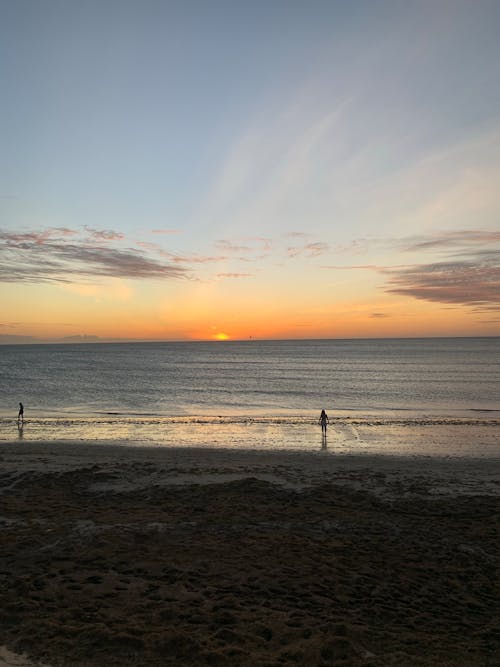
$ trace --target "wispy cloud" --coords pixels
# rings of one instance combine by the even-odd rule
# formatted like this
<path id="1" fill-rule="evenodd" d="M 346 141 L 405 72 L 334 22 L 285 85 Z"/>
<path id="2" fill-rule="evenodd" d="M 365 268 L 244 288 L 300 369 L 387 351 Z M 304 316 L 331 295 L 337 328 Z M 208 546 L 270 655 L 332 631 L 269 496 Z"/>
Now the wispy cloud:
<path id="1" fill-rule="evenodd" d="M 418 299 L 449 304 L 459 304 L 482 310 L 500 310 L 500 232 L 493 230 L 478 230 L 462 229 L 420 236 L 401 240 L 402 249 L 408 251 L 425 252 L 436 255 L 438 260 L 386 270 L 389 280 L 386 290 L 391 293 L 410 296 Z"/>
<path id="2" fill-rule="evenodd" d="M 215 247 L 227 253 L 231 253 L 244 254 L 253 252 L 253 248 L 248 245 L 240 245 L 234 242 L 227 240 L 220 240 L 215 243 Z"/>
<path id="3" fill-rule="evenodd" d="M 103 242 L 112 241 L 123 240 L 125 237 L 123 233 L 110 230 L 100 230 L 85 226 L 84 228 L 87 233 L 89 238 L 97 242 Z"/>
<path id="4" fill-rule="evenodd" d="M 329 244 L 321 241 L 311 241 L 312 235 L 300 232 L 293 232 L 277 238 L 261 237 L 246 237 L 239 239 L 224 239 L 216 241 L 215 247 L 224 253 L 224 257 L 238 260 L 242 262 L 250 262 L 265 259 L 273 254 L 288 258 L 295 258 L 299 256 L 314 258 L 329 252 L 330 248 Z M 290 238 L 300 242 L 292 246 L 283 244 Z"/>
<path id="5" fill-rule="evenodd" d="M 165 279 L 175 279 L 187 277 L 189 269 L 178 264 L 167 263 L 136 249 L 112 247 L 109 242 L 122 240 L 123 235 L 111 231 L 101 230 L 86 230 L 87 236 L 79 239 L 73 238 L 79 233 L 65 228 L 53 228 L 48 230 L 19 233 L 0 231 L 0 282 L 43 282 L 70 283 L 82 278 L 108 277 L 138 279 L 148 278 Z"/>
<path id="6" fill-rule="evenodd" d="M 264 259 L 270 255 L 274 248 L 274 240 L 269 238 L 256 236 L 254 237 L 248 237 L 228 239 L 220 239 L 215 242 L 215 249 L 223 253 L 223 258 L 243 262 L 253 262 Z"/>
<path id="7" fill-rule="evenodd" d="M 456 304 L 489 310 L 500 310 L 500 251 L 492 252 L 487 255 L 479 254 L 466 260 L 456 261 L 447 261 L 416 265 L 411 267 L 400 269 L 387 269 L 383 272 L 389 277 L 386 291 L 393 294 L 403 295 L 423 300 L 449 304 Z"/>
<path id="8" fill-rule="evenodd" d="M 343 270 L 353 270 L 357 269 L 379 271 L 385 271 L 388 267 L 383 265 L 371 264 L 366 264 L 344 265 L 330 264 L 328 265 L 322 265 L 322 269 Z M 391 267 L 394 268 L 399 268 L 397 267 Z"/>
<path id="9" fill-rule="evenodd" d="M 220 273 L 216 274 L 216 278 L 225 278 L 236 279 L 243 278 L 254 277 L 255 274 L 249 273 L 241 273 L 227 272 L 225 273 Z"/>
<path id="10" fill-rule="evenodd" d="M 471 230 L 465 229 L 398 238 L 373 239 L 375 246 L 379 249 L 423 253 L 430 259 L 419 263 L 391 264 L 359 264 L 341 265 L 337 264 L 325 265 L 321 268 L 340 270 L 369 270 L 377 272 L 386 278 L 386 283 L 383 289 L 388 293 L 406 296 L 421 300 L 457 306 L 465 306 L 477 310 L 500 310 L 500 232 L 493 230 Z M 372 317 L 384 316 L 374 313 Z"/>
<path id="11" fill-rule="evenodd" d="M 228 254 L 239 255 L 249 255 L 262 256 L 263 253 L 268 253 L 272 250 L 274 243 L 272 239 L 267 237 L 245 237 L 241 239 L 224 239 L 218 240 L 215 244 L 216 248 Z"/>
<path id="12" fill-rule="evenodd" d="M 401 240 L 402 249 L 408 251 L 431 250 L 444 250 L 459 249 L 480 245 L 500 243 L 500 231 L 464 230 L 457 230 L 415 237 L 408 239 Z"/>
<path id="13" fill-rule="evenodd" d="M 46 243 L 49 239 L 58 237 L 63 238 L 74 236 L 78 234 L 78 231 L 63 227 L 51 227 L 43 230 L 24 232 L 2 232 L 0 229 L 0 241 L 4 239 L 12 243 L 16 243 L 20 245 L 33 243 L 39 245 Z"/>
<path id="14" fill-rule="evenodd" d="M 197 253 L 173 252 L 156 243 L 144 241 L 136 241 L 135 245 L 147 251 L 164 258 L 176 265 L 182 265 L 186 266 L 190 265 L 215 263 L 225 261 L 230 258 L 227 254 L 221 255 L 205 255 Z"/>
<path id="15" fill-rule="evenodd" d="M 344 120 L 352 102 L 352 98 L 332 99 L 315 89 L 315 104 L 311 103 L 311 88 L 308 82 L 284 102 L 281 98 L 265 117 L 259 114 L 250 121 L 246 131 L 233 145 L 216 175 L 212 189 L 198 212 L 198 217 L 222 228 L 266 230 L 270 228 L 283 231 L 285 224 L 293 229 L 289 238 L 307 238 L 300 229 L 305 219 L 310 219 L 312 215 L 323 217 L 324 201 L 333 186 L 339 162 L 345 157 L 343 137 Z"/>
<path id="16" fill-rule="evenodd" d="M 296 257 L 300 255 L 308 257 L 316 257 L 324 254 L 328 252 L 330 248 L 328 244 L 324 242 L 314 242 L 310 243 L 306 243 L 301 245 L 288 247 L 287 249 L 287 253 L 289 257 Z"/>
<path id="17" fill-rule="evenodd" d="M 200 265 L 220 262 L 225 261 L 229 258 L 225 255 L 208 255 L 194 254 L 172 253 L 172 252 L 160 249 L 158 252 L 161 256 L 166 258 L 173 263 L 177 265 L 185 265 L 196 264 Z"/>

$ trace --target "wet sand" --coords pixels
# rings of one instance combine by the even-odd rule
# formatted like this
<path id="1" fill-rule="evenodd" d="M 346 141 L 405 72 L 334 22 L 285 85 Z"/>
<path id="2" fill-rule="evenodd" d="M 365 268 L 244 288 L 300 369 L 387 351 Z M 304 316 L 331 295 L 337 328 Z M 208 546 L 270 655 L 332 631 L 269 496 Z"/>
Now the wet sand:
<path id="1" fill-rule="evenodd" d="M 500 459 L 333 455 L 327 452 L 272 452 L 200 448 L 172 449 L 69 443 L 2 443 L 0 450 L 0 644 L 50 666 L 217 665 L 226 666 L 345 665 L 500 666 L 500 592 L 498 534 L 500 519 Z"/>

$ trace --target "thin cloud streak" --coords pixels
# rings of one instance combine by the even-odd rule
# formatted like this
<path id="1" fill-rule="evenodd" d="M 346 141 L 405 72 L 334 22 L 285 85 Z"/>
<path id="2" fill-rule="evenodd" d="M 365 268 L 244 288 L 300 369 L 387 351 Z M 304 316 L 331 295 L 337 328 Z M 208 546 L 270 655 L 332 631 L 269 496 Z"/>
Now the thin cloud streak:
<path id="1" fill-rule="evenodd" d="M 247 261 L 250 257 L 254 259 L 259 259 L 264 257 L 272 251 L 274 243 L 272 239 L 265 237 L 247 237 L 237 240 L 221 239 L 215 242 L 215 247 L 228 255 L 244 256 Z"/>
<path id="2" fill-rule="evenodd" d="M 220 273 L 216 274 L 216 278 L 226 278 L 237 279 L 242 278 L 255 277 L 255 274 L 249 273 L 234 273 L 228 272 L 226 273 Z"/>
<path id="3" fill-rule="evenodd" d="M 229 253 L 250 253 L 254 250 L 249 246 L 243 245 L 239 245 L 230 241 L 226 240 L 220 240 L 215 243 L 216 248 L 224 252 Z"/>
<path id="4" fill-rule="evenodd" d="M 457 230 L 438 234 L 419 237 L 415 237 L 415 240 L 407 245 L 408 241 L 403 241 L 403 250 L 408 251 L 451 249 L 494 243 L 500 243 L 500 232 L 496 231 L 466 230 Z"/>
<path id="5" fill-rule="evenodd" d="M 292 246 L 287 248 L 287 252 L 288 256 L 293 258 L 298 256 L 303 255 L 307 257 L 316 257 L 324 254 L 328 252 L 330 248 L 328 244 L 324 242 L 315 242 L 313 243 L 308 243 L 301 246 Z"/>

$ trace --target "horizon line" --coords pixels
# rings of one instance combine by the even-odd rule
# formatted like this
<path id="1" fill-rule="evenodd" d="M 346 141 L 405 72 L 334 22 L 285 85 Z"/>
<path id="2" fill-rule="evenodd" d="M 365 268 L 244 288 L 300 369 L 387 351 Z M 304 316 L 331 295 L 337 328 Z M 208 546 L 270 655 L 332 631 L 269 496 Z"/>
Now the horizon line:
<path id="1" fill-rule="evenodd" d="M 187 339 L 164 339 L 118 338 L 101 338 L 97 336 L 81 336 L 54 338 L 40 338 L 18 335 L 12 335 L 16 340 L 1 340 L 4 336 L 0 335 L 0 346 L 31 345 L 84 345 L 107 344 L 130 344 L 193 343 L 212 343 L 216 344 L 227 343 L 278 342 L 323 341 L 381 340 L 464 339 L 481 339 L 500 338 L 500 334 L 482 335 L 432 335 L 410 336 L 363 336 L 341 337 L 273 338 L 258 338 L 254 337 L 219 340 L 211 338 Z M 5 335 L 6 339 L 11 335 Z"/>

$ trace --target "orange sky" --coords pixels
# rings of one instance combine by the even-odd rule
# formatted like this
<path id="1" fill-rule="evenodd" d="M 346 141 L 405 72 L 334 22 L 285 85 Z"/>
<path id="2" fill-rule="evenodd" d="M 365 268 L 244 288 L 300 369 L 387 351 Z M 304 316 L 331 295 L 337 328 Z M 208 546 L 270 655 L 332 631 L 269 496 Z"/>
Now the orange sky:
<path id="1" fill-rule="evenodd" d="M 161 285 L 138 285 L 114 279 L 97 286 L 72 285 L 63 287 L 15 285 L 6 290 L 1 287 L 3 307 L 13 324 L 2 327 L 2 334 L 18 334 L 47 339 L 78 335 L 89 335 L 107 339 L 180 340 L 290 338 L 408 337 L 419 336 L 498 335 L 498 322 L 489 315 L 456 305 L 447 305 L 384 293 L 383 289 L 366 289 L 366 297 L 348 293 L 345 284 L 338 290 L 332 276 L 320 292 L 306 289 L 282 292 L 271 287 L 257 291 L 251 283 L 244 289 L 234 287 L 228 289 L 216 283 L 200 283 L 165 287 Z"/>

